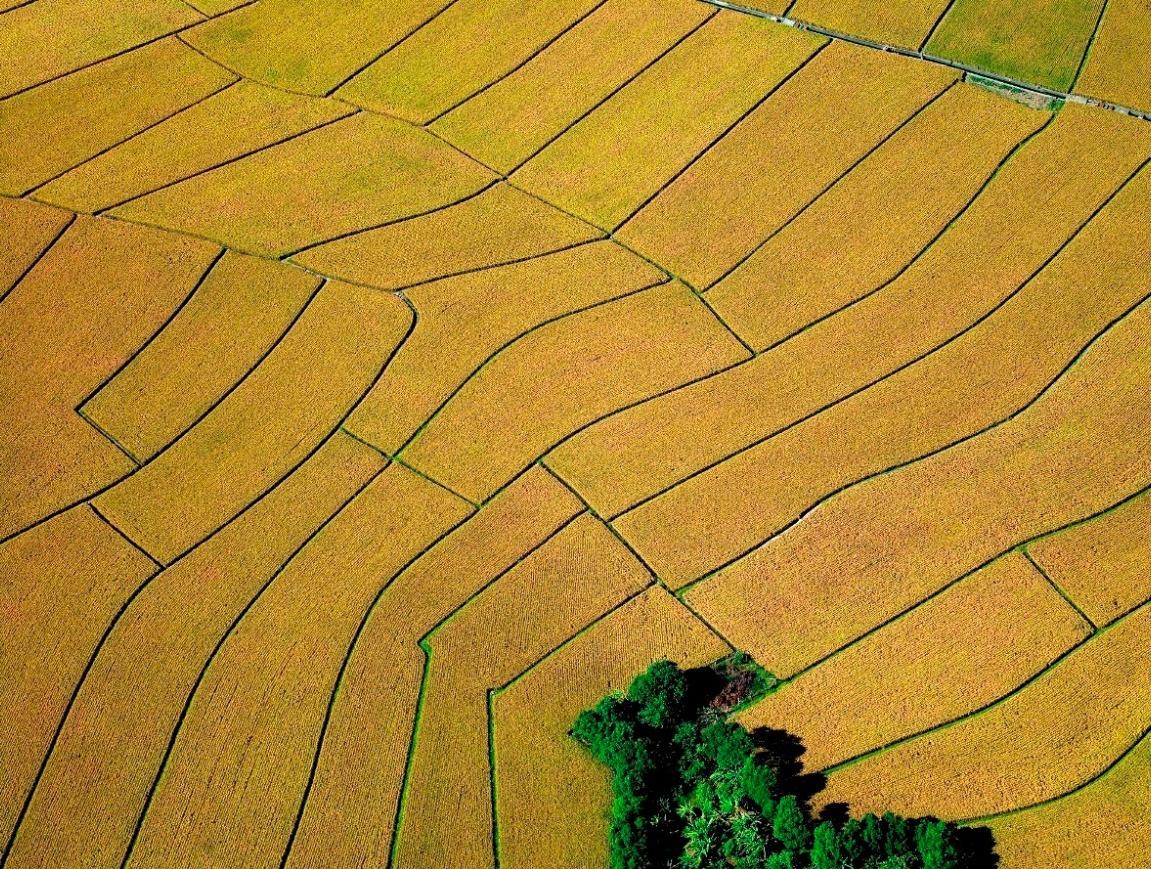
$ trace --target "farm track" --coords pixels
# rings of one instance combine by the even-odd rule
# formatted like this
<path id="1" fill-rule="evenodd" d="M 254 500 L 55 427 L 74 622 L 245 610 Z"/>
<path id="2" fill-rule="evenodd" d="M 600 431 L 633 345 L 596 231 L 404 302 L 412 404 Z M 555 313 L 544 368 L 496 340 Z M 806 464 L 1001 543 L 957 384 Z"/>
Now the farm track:
<path id="1" fill-rule="evenodd" d="M 697 476 L 812 417 L 830 410 L 840 402 L 860 394 L 948 346 L 1008 302 L 1005 300 L 967 327 L 893 371 L 767 435 L 762 440 L 725 456 L 612 515 L 603 516 L 577 491 L 577 483 L 552 466 L 546 457 L 594 426 L 739 368 L 765 353 L 739 334 L 708 301 L 706 292 L 739 268 L 772 238 L 789 226 L 852 173 L 905 126 L 955 86 L 953 82 L 907 116 L 891 131 L 874 141 L 861 157 L 856 158 L 720 276 L 706 282 L 701 290 L 615 235 L 702 159 L 731 137 L 777 90 L 824 50 L 822 45 L 780 82 L 709 141 L 700 151 L 634 208 L 609 231 L 520 185 L 511 175 L 598 111 L 721 13 L 714 10 L 592 105 L 577 114 L 577 117 L 525 158 L 503 173 L 485 165 L 436 130 L 434 125 L 459 107 L 512 77 L 606 4 L 598 3 L 535 49 L 525 58 L 416 127 L 491 176 L 481 187 L 420 211 L 341 231 L 330 237 L 309 242 L 288 252 L 246 251 L 234 238 L 212 238 L 215 232 L 202 235 L 185 229 L 174 229 L 162 222 L 109 213 L 117 208 L 161 191 L 170 191 L 191 179 L 203 177 L 223 167 L 241 164 L 246 160 L 356 116 L 378 114 L 412 127 L 411 123 L 368 108 L 361 107 L 331 95 L 453 7 L 459 0 L 448 2 L 378 55 L 318 97 L 332 105 L 338 116 L 227 158 L 121 201 L 99 207 L 97 220 L 150 227 L 216 244 L 215 258 L 176 305 L 170 309 L 166 319 L 124 360 L 71 409 L 95 432 L 135 465 L 110 482 L 21 526 L 0 538 L 1 546 L 86 503 L 98 519 L 154 566 L 156 571 L 125 597 L 87 657 L 83 671 L 76 682 L 24 798 L 0 859 L 0 866 L 30 865 L 26 855 L 17 860 L 18 844 L 46 771 L 56 758 L 57 744 L 66 731 L 74 708 L 105 647 L 150 584 L 194 555 L 249 514 L 270 497 L 333 439 L 345 437 L 376 453 L 382 468 L 318 525 L 273 572 L 256 594 L 235 616 L 200 668 L 194 684 L 190 687 L 138 814 L 126 850 L 122 855 L 122 865 L 139 858 L 141 832 L 145 832 L 150 819 L 159 811 L 153 809 L 162 780 L 165 778 L 191 709 L 213 663 L 238 630 L 243 630 L 250 621 L 247 616 L 280 576 L 310 548 L 332 522 L 336 521 L 366 488 L 367 489 L 388 466 L 405 469 L 459 503 L 460 509 L 467 511 L 404 561 L 379 587 L 363 614 L 353 619 L 355 628 L 342 652 L 330 688 L 321 692 L 326 698 L 297 803 L 294 797 L 286 801 L 297 806 L 290 811 L 289 832 L 285 836 L 282 852 L 276 844 L 281 866 L 297 865 L 302 860 L 293 853 L 304 847 L 305 837 L 310 835 L 306 821 L 321 790 L 318 783 L 323 781 L 322 759 L 340 714 L 338 704 L 356 651 L 375 612 L 395 581 L 452 535 L 494 508 L 527 474 L 543 473 L 579 502 L 579 511 L 547 537 L 470 595 L 417 640 L 424 662 L 393 824 L 396 833 L 388 851 L 388 865 L 409 865 L 398 858 L 406 811 L 411 807 L 411 768 L 426 711 L 424 697 L 432 663 L 431 638 L 455 614 L 461 611 L 580 516 L 603 526 L 649 577 L 648 582 L 577 628 L 565 638 L 553 642 L 511 676 L 501 676 L 501 682 L 483 687 L 493 865 L 501 865 L 496 757 L 496 700 L 531 672 L 559 654 L 598 625 L 651 590 L 668 587 L 614 520 Z M 376 367 L 367 387 L 358 391 L 350 404 L 344 403 L 334 423 L 327 422 L 315 443 L 306 449 L 303 458 L 293 457 L 286 467 L 274 472 L 270 480 L 260 481 L 238 507 L 229 507 L 221 521 L 211 521 L 177 546 L 148 545 L 147 549 L 132 538 L 139 535 L 122 527 L 125 524 L 98 508 L 124 481 L 129 481 L 195 431 L 225 402 L 254 378 L 279 346 L 289 338 L 306 312 L 320 294 L 336 283 L 365 289 L 380 289 L 375 284 L 343 279 L 341 276 L 300 264 L 299 257 L 334 242 L 439 214 L 483 195 L 499 184 L 542 203 L 588 229 L 590 238 L 567 246 L 503 261 L 496 261 L 386 289 L 408 308 L 407 325 L 380 365 Z M 542 329 L 581 321 L 581 317 L 662 287 L 670 292 L 675 286 L 691 292 L 688 295 L 715 324 L 717 335 L 739 348 L 737 357 L 717 359 L 708 370 L 677 378 L 682 382 L 660 385 L 658 389 L 628 400 L 621 406 L 597 411 L 593 418 L 569 423 L 548 438 L 549 446 L 530 457 L 526 464 L 517 457 L 514 474 L 501 471 L 490 483 L 473 489 L 463 487 L 452 476 L 451 462 L 437 468 L 434 461 L 430 466 L 434 468 L 430 474 L 422 461 L 405 454 L 412 446 L 421 444 L 430 426 L 443 416 L 447 409 L 463 403 L 456 401 L 465 389 L 472 389 L 479 376 L 497 362 L 527 346 Z M 398 445 L 385 448 L 373 443 L 374 438 L 360 436 L 354 415 L 367 401 L 420 326 L 420 308 L 405 295 L 405 291 L 434 288 L 440 282 L 485 273 L 546 259 L 603 240 L 659 272 L 657 281 L 538 320 L 511 335 L 456 381 L 431 412 Z M 163 335 L 187 307 L 223 257 L 245 254 L 313 278 L 316 286 L 283 328 L 276 331 L 271 342 L 243 366 L 242 370 L 207 407 L 150 456 L 137 457 L 108 429 L 89 416 L 84 408 Z M 877 473 L 877 471 L 825 494 L 784 528 L 676 592 L 677 605 L 721 643 L 727 642 L 703 614 L 696 612 L 685 592 L 800 522 L 825 501 L 852 487 L 956 446 L 1009 421 L 1040 399 L 1098 339 L 1139 304 L 1133 305 L 1099 332 L 1067 363 L 1060 373 L 1022 407 L 992 425 Z M 185 1 L 186 6 L 201 16 L 200 20 L 78 68 L 87 69 L 170 37 L 225 70 L 234 78 L 217 90 L 132 133 L 129 137 L 108 144 L 31 188 L 22 197 L 25 201 L 42 202 L 36 193 L 45 187 L 192 109 L 249 80 L 185 39 L 185 31 L 212 19 Z M 1055 92 L 1002 78 L 916 51 L 887 46 L 791 21 L 783 22 L 840 41 L 893 52 L 987 77 L 1004 83 L 1076 103 L 1078 102 L 1151 121 L 1150 113 L 1089 99 L 1070 93 Z M 829 772 L 897 749 L 899 745 L 987 713 L 1056 668 L 1078 645 L 1064 652 L 1041 672 L 1034 675 L 1008 693 L 985 705 L 831 766 Z M 66 210 L 63 226 L 20 268 L 10 288 L 0 288 L 0 313 L 9 305 L 13 294 L 69 232 L 77 217 Z M 1015 144 L 962 208 L 899 272 L 900 275 L 940 238 L 946 235 L 956 220 L 977 201 L 1004 165 L 1009 165 L 1016 154 L 1045 129 L 1050 119 Z M 788 682 L 843 653 L 846 650 L 912 613 L 975 571 L 953 579 L 935 592 L 788 677 Z M 1015 292 L 1037 277 L 1143 168 L 1145 161 L 1094 210 L 1058 248 Z M 1033 804 L 1011 810 L 1013 813 L 1048 804 L 1096 782 L 1139 745 L 1137 740 L 1117 757 L 1109 759 L 1106 768 L 1064 794 L 1055 795 Z M 0 105 L 35 88 L 71 75 L 75 69 L 1 96 Z M 1078 606 L 1037 563 L 1035 567 L 1067 603 L 1078 611 Z M 305 91 L 296 91 L 265 82 L 261 86 L 292 95 L 318 99 Z M 704 0 L 714 6 L 760 15 L 722 0 Z M 1106 515 L 1140 494 L 1130 495 L 1096 515 Z M 1024 541 L 1007 552 L 1021 552 L 1034 563 Z M 1091 39 L 1092 43 L 1106 14 L 1106 4 L 1102 8 Z M 1090 42 L 1076 72 L 1077 80 L 1087 62 Z M 0 26 L 3 16 L 32 3 L 23 3 L 0 12 Z M 261 1 L 244 3 L 220 15 L 231 14 Z M 1130 609 L 1115 620 L 1121 623 L 1140 607 Z M 828 314 L 822 319 L 833 318 L 855 302 Z M 794 336 L 782 339 L 766 349 L 770 350 Z M 1042 539 L 1055 532 L 1046 532 L 1033 540 Z M 820 321 L 805 325 L 804 331 Z M 1087 520 L 1078 518 L 1071 526 Z M 482 449 L 485 459 L 490 449 Z M 314 840 L 306 845 L 314 849 Z M 48 0 L 31 0 L 31 2 L 48 2 Z"/>

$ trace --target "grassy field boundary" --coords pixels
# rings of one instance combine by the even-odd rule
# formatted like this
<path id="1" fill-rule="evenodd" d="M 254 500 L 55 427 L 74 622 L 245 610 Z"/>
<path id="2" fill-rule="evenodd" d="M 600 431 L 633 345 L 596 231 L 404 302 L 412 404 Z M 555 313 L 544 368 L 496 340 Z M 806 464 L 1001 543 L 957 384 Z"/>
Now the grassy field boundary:
<path id="1" fill-rule="evenodd" d="M 68 215 L 61 228 L 53 234 L 46 245 L 34 256 L 32 260 L 17 276 L 9 287 L 0 289 L 0 305 L 4 302 L 10 295 L 35 268 L 73 224 L 78 216 L 75 212 L 64 212 Z M 21 201 L 14 197 L 3 197 L 13 199 L 13 201 Z M 63 211 L 55 206 L 50 207 Z"/>
<path id="2" fill-rule="evenodd" d="M 766 19 L 777 23 L 818 34 L 831 39 L 850 43 L 871 49 L 899 55 L 981 76 L 1018 89 L 1068 102 L 1074 102 L 1128 115 L 1151 122 L 1151 112 L 1119 104 L 1012 78 L 992 71 L 975 67 L 918 49 L 914 50 L 845 33 L 816 24 L 787 17 L 790 7 L 782 16 L 723 0 L 700 0 L 706 3 L 736 12 Z M 943 15 L 951 9 L 950 5 Z M 942 22 L 942 16 L 936 27 Z"/>

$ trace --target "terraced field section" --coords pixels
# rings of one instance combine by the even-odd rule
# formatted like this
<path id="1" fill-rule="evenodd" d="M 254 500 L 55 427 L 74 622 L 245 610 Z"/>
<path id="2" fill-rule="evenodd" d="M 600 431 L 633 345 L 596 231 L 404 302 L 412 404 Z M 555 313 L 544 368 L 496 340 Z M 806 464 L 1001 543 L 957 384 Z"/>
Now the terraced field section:
<path id="1" fill-rule="evenodd" d="M 609 776 L 567 732 L 575 715 L 659 658 L 697 667 L 744 648 L 781 683 L 736 716 L 744 725 L 793 731 L 826 781 L 814 804 L 925 814 L 991 827 L 1005 869 L 1148 866 L 1151 587 L 1151 123 L 1114 107 L 1151 109 L 1150 14 L 1142 2 L 747 0 L 761 12 L 819 26 L 811 30 L 693 0 L 357 0 L 326 6 L 302 0 L 0 0 L 0 651 L 0 867 L 606 867 Z M 1089 98 L 1086 103 L 1013 98 L 932 57 Z"/>

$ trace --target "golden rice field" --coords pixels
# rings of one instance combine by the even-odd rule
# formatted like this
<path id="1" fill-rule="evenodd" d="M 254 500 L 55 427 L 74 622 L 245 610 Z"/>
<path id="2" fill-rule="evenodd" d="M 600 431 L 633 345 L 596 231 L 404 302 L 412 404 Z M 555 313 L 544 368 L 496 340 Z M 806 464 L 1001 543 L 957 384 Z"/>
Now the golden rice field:
<path id="1" fill-rule="evenodd" d="M 737 720 L 796 733 L 826 784 L 814 802 L 985 824 L 995 833 L 1002 869 L 1148 869 L 1151 850 L 1151 11 L 1146 0 L 741 0 L 343 0 L 0 0 L 0 868 L 591 869 L 607 866 L 608 773 L 566 735 L 574 715 L 661 657 L 698 666 L 742 648 L 782 681 Z"/>

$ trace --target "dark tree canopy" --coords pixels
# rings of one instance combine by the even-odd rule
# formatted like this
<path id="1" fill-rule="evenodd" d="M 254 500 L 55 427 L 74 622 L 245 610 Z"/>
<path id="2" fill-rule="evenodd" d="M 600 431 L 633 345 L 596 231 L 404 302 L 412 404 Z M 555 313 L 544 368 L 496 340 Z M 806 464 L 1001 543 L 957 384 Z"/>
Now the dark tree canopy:
<path id="1" fill-rule="evenodd" d="M 745 655 L 738 653 L 700 670 L 684 671 L 670 661 L 658 661 L 633 681 L 625 696 L 610 695 L 579 715 L 570 733 L 613 773 L 610 843 L 612 869 L 919 869 L 980 869 L 998 864 L 987 831 L 979 835 L 934 818 L 906 819 L 890 813 L 852 818 L 814 817 L 809 804 L 811 777 L 800 775 L 798 740 L 781 732 L 770 732 L 774 746 L 728 719 L 728 713 L 770 691 L 776 681 Z"/>

